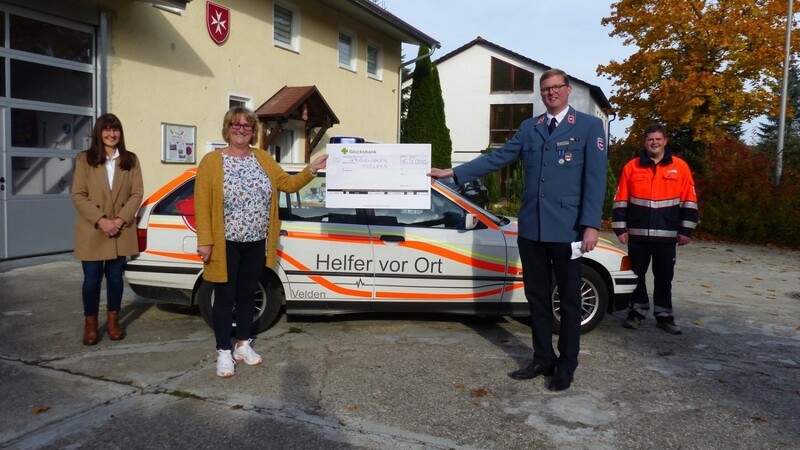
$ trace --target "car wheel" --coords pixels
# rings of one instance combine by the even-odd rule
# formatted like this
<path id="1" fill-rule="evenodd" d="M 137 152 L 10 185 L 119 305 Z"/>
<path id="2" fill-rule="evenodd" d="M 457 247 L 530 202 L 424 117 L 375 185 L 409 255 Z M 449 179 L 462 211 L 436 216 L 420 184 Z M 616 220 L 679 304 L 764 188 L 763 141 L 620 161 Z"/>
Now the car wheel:
<path id="1" fill-rule="evenodd" d="M 580 290 L 581 296 L 581 334 L 587 333 L 596 327 L 602 321 L 608 306 L 608 290 L 605 282 L 601 275 L 594 269 L 584 264 L 582 270 L 582 281 Z M 554 282 L 552 290 L 552 295 L 554 322 L 554 332 L 558 334 L 560 326 L 560 300 L 557 287 Z"/>
<path id="2" fill-rule="evenodd" d="M 254 336 L 270 328 L 276 321 L 280 313 L 283 296 L 282 288 L 279 280 L 266 274 L 262 274 L 255 297 L 255 312 L 251 332 Z M 213 283 L 203 280 L 202 281 L 196 292 L 196 299 L 202 316 L 208 326 L 213 328 L 213 318 L 214 288 Z M 234 317 L 233 324 L 233 329 L 235 333 L 236 322 Z"/>

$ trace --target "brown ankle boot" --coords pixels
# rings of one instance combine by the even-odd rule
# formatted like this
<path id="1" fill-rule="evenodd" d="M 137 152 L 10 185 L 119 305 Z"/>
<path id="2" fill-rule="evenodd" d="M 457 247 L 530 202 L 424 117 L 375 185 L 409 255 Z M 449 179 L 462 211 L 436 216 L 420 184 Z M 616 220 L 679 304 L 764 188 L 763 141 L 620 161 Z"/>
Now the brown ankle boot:
<path id="1" fill-rule="evenodd" d="M 125 333 L 124 329 L 120 326 L 119 321 L 119 311 L 107 311 L 107 327 L 108 335 L 111 340 L 121 340 L 125 337 Z"/>
<path id="2" fill-rule="evenodd" d="M 93 345 L 97 344 L 98 340 L 98 325 L 97 316 L 85 316 L 83 343 L 85 345 Z"/>

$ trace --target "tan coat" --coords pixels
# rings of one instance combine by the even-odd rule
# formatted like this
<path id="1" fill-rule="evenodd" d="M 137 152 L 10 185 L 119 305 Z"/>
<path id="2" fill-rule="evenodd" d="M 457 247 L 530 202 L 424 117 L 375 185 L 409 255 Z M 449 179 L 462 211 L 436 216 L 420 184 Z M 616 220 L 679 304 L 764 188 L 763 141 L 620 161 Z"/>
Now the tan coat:
<path id="1" fill-rule="evenodd" d="M 95 261 L 115 259 L 119 256 L 131 256 L 139 253 L 136 230 L 135 216 L 143 198 L 143 183 L 140 163 L 137 157 L 135 167 L 128 171 L 121 170 L 117 162 L 114 176 L 113 187 L 109 187 L 108 176 L 104 164 L 93 167 L 88 164 L 86 152 L 80 152 L 77 158 L 72 186 L 72 201 L 78 211 L 75 230 L 74 254 L 77 259 L 83 261 Z M 109 238 L 96 223 L 103 217 L 110 219 L 121 218 L 125 223 L 117 237 Z"/>
<path id="2" fill-rule="evenodd" d="M 204 268 L 203 277 L 206 281 L 223 283 L 228 281 L 226 258 L 223 201 L 224 197 L 223 184 L 222 149 L 207 154 L 200 163 L 196 178 L 194 195 L 196 228 L 199 246 L 213 245 L 210 258 Z M 296 175 L 289 175 L 281 167 L 265 150 L 253 149 L 253 153 L 269 178 L 273 188 L 270 203 L 270 219 L 268 227 L 266 267 L 274 267 L 277 263 L 277 244 L 280 232 L 279 207 L 279 191 L 295 193 L 314 178 L 308 167 Z"/>

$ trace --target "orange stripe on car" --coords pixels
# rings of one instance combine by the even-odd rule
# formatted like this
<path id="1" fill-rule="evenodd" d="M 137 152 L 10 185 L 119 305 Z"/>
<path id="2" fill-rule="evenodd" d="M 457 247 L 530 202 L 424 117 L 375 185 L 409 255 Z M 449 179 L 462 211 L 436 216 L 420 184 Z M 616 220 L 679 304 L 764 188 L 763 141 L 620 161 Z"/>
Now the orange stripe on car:
<path id="1" fill-rule="evenodd" d="M 197 169 L 193 168 L 188 170 L 159 189 L 149 197 L 142 203 L 142 207 L 159 200 L 171 192 L 186 181 L 192 178 L 196 175 Z"/>
<path id="2" fill-rule="evenodd" d="M 189 228 L 184 224 L 175 224 L 157 223 L 151 222 L 148 226 L 149 228 L 172 229 L 184 230 Z"/>
<path id="3" fill-rule="evenodd" d="M 321 276 L 315 276 L 309 275 L 309 278 L 318 284 L 334 292 L 345 295 L 367 298 L 372 298 L 372 291 L 361 291 L 342 287 L 328 280 Z M 285 261 L 297 268 L 304 271 L 310 272 L 310 268 L 304 265 L 281 250 L 278 250 L 278 255 L 282 261 Z"/>
<path id="4" fill-rule="evenodd" d="M 421 242 L 411 241 L 406 241 L 395 244 L 396 245 L 426 252 L 474 267 L 497 272 L 505 272 L 506 268 L 505 264 L 499 264 L 481 260 L 460 254 L 454 251 L 445 249 L 441 247 Z M 374 245 L 386 245 L 381 241 L 376 241 Z"/>
<path id="5" fill-rule="evenodd" d="M 148 250 L 143 253 L 159 256 L 183 260 L 193 262 L 197 262 L 202 261 L 198 255 L 194 254 L 180 253 L 170 252 L 152 251 Z"/>

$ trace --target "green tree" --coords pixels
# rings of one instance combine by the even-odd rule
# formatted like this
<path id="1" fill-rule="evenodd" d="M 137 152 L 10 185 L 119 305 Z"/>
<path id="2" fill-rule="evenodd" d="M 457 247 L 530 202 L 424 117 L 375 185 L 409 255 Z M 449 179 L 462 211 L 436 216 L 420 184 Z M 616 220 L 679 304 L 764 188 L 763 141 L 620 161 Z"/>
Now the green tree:
<path id="1" fill-rule="evenodd" d="M 626 46 L 634 46 L 639 49 L 623 62 L 613 61 L 598 67 L 598 73 L 613 80 L 616 90 L 610 99 L 617 107 L 621 118 L 632 117 L 634 121 L 629 132 L 629 139 L 639 140 L 643 129 L 651 122 L 662 122 L 671 130 L 702 145 L 703 149 L 732 132 L 740 131 L 740 125 L 756 118 L 773 109 L 779 104 L 773 88 L 779 83 L 784 55 L 785 26 L 788 3 L 784 0 L 620 0 L 612 4 L 610 17 L 603 18 L 600 23 L 614 27 L 610 35 L 622 38 Z M 793 33 L 793 41 L 797 47 L 798 33 Z"/>
<path id="2" fill-rule="evenodd" d="M 430 143 L 432 148 L 432 167 L 446 168 L 451 166 L 452 142 L 449 130 L 446 125 L 444 105 L 438 71 L 428 58 L 424 58 L 417 61 L 413 74 L 413 79 L 406 117 L 402 124 L 401 137 L 401 143 Z M 420 46 L 419 57 L 429 53 L 429 49 Z"/>
<path id="3" fill-rule="evenodd" d="M 800 170 L 800 75 L 798 71 L 797 62 L 793 60 L 789 71 L 787 95 L 787 108 L 785 122 L 784 149 L 783 161 L 785 169 L 791 169 Z M 759 126 L 757 134 L 757 149 L 774 160 L 776 150 L 779 124 L 779 114 L 767 116 L 767 122 Z M 776 95 L 781 95 L 779 90 Z"/>

